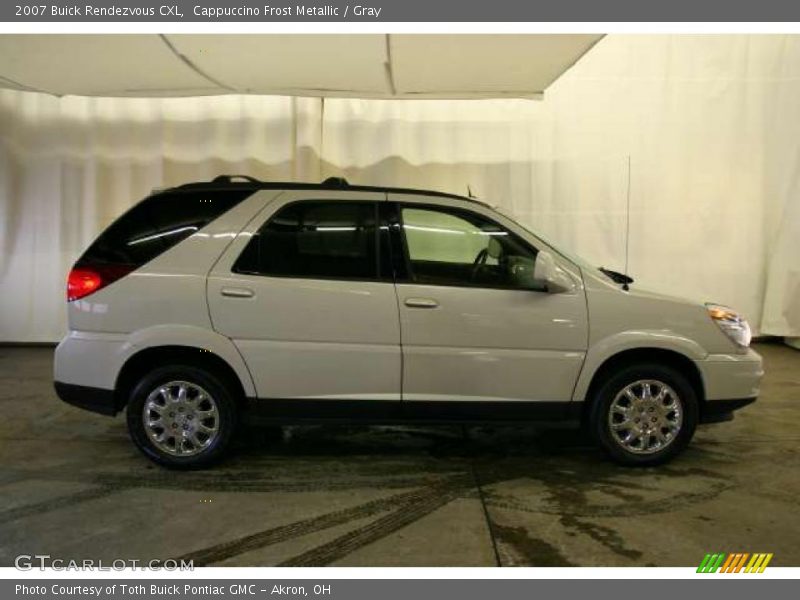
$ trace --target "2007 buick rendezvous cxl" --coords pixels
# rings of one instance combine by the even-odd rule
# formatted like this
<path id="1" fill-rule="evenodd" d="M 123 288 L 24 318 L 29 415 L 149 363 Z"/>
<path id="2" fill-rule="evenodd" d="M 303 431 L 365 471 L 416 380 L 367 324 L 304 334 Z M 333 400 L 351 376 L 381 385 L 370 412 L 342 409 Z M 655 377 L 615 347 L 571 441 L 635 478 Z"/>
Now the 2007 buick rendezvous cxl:
<path id="1" fill-rule="evenodd" d="M 687 446 L 699 422 L 719 421 L 756 399 L 763 370 L 760 356 L 750 349 L 749 324 L 730 307 L 663 296 L 636 288 L 626 276 L 584 263 L 477 200 L 429 191 L 353 186 L 338 178 L 319 184 L 270 183 L 223 175 L 210 182 L 188 184 L 152 194 L 111 224 L 77 261 L 68 277 L 69 332 L 55 352 L 55 388 L 63 401 L 111 416 L 125 408 L 132 441 L 151 459 L 168 467 L 198 467 L 217 459 L 229 445 L 240 420 L 255 418 L 277 423 L 335 420 L 370 422 L 469 422 L 580 419 L 613 460 L 632 465 L 651 465 L 669 460 Z"/>

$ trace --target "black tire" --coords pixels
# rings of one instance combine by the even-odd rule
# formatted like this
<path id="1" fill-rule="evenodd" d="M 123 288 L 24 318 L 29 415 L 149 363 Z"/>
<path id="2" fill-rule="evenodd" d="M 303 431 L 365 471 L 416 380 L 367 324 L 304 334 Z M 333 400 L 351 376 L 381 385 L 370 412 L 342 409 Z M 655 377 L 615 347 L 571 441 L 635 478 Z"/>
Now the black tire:
<path id="1" fill-rule="evenodd" d="M 588 423 L 590 431 L 597 442 L 615 462 L 627 466 L 652 466 L 665 463 L 684 450 L 693 437 L 698 421 L 699 408 L 697 395 L 686 377 L 681 372 L 670 366 L 652 363 L 629 365 L 610 375 L 601 384 L 592 398 Z M 609 423 L 609 414 L 615 398 L 629 385 L 644 380 L 650 380 L 665 384 L 674 390 L 682 410 L 682 423 L 679 430 L 663 448 L 656 449 L 649 453 L 643 453 L 627 449 L 617 441 Z M 617 436 L 624 437 L 624 431 Z"/>
<path id="2" fill-rule="evenodd" d="M 157 368 L 143 376 L 134 387 L 130 395 L 126 413 L 128 429 L 132 440 L 145 456 L 161 466 L 174 469 L 196 469 L 206 467 L 221 458 L 228 448 L 237 425 L 237 415 L 235 397 L 224 380 L 215 374 L 199 368 L 186 365 L 171 365 Z M 144 421 L 144 407 L 149 395 L 163 385 L 175 381 L 187 382 L 198 386 L 207 392 L 216 406 L 216 434 L 206 447 L 194 454 L 181 456 L 169 453 L 158 447 L 148 434 Z"/>

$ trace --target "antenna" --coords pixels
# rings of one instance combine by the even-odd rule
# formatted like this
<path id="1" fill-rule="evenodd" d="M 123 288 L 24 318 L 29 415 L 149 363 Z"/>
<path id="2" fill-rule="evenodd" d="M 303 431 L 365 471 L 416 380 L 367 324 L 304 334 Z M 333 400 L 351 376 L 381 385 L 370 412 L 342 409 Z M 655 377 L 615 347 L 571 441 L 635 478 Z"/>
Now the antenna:
<path id="1" fill-rule="evenodd" d="M 631 188 L 631 157 L 629 153 L 627 157 L 627 180 L 626 203 L 626 220 L 625 243 L 625 267 L 624 274 L 629 275 L 629 242 L 630 220 L 630 210 Z"/>
<path id="2" fill-rule="evenodd" d="M 474 199 L 475 197 L 472 192 L 469 184 L 467 184 L 467 194 L 469 198 L 473 198 Z"/>

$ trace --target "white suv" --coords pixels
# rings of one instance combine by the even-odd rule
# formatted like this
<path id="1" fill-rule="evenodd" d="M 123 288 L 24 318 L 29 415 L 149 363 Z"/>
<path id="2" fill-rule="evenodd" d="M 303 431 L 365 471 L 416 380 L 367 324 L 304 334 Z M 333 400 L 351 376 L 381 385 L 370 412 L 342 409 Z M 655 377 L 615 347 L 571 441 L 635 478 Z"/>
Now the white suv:
<path id="1" fill-rule="evenodd" d="M 55 389 L 64 402 L 112 416 L 127 406 L 127 422 L 133 441 L 150 459 L 169 467 L 200 467 L 221 456 L 243 418 L 277 423 L 334 421 L 391 422 L 467 422 L 580 419 L 611 457 L 625 464 L 650 465 L 666 461 L 686 447 L 698 423 L 730 419 L 732 411 L 755 401 L 763 371 L 760 356 L 751 350 L 748 324 L 730 308 L 656 295 L 636 288 L 627 276 L 593 267 L 567 254 L 480 201 L 431 191 L 355 186 L 336 178 L 320 184 L 266 183 L 247 178 L 226 176 L 156 192 L 111 224 L 75 264 L 68 279 L 69 332 L 55 352 Z"/>

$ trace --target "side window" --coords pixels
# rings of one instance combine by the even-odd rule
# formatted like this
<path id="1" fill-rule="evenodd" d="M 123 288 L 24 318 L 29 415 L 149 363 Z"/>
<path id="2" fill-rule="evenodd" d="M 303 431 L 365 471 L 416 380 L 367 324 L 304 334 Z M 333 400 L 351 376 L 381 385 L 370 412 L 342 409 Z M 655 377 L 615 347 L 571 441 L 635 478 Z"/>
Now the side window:
<path id="1" fill-rule="evenodd" d="M 374 202 L 312 201 L 301 201 L 284 207 L 271 217 L 251 240 L 234 265 L 233 270 L 242 273 L 287 277 L 310 278 L 372 279 L 378 276 L 376 213 L 377 208 Z"/>
<path id="2" fill-rule="evenodd" d="M 402 222 L 413 280 L 420 284 L 470 286 L 521 289 L 534 289 L 533 276 L 536 255 L 536 250 L 513 234 L 487 218 L 472 212 L 456 209 L 405 206 L 401 209 Z"/>
<path id="3" fill-rule="evenodd" d="M 252 194 L 254 190 L 240 190 L 216 191 L 168 192 L 155 194 L 137 204 L 108 227 L 87 250 L 79 262 L 132 266 L 137 268 L 152 260 L 219 217 Z"/>

